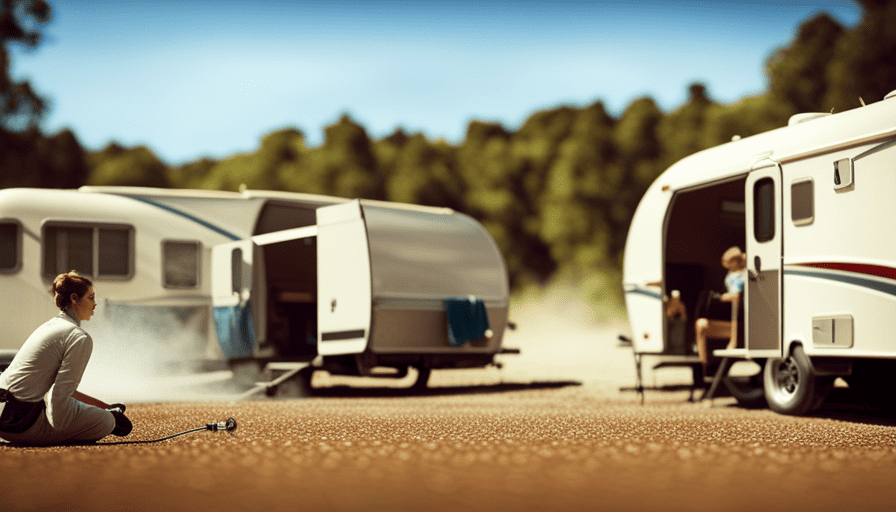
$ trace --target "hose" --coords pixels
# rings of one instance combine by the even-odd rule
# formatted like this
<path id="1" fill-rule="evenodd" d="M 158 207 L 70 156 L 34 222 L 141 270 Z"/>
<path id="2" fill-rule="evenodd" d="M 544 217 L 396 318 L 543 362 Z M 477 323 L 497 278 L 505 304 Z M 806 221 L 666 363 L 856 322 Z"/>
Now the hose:
<path id="1" fill-rule="evenodd" d="M 109 442 L 102 442 L 92 443 L 92 445 L 104 445 L 142 444 L 153 443 L 167 440 L 190 433 L 204 430 L 208 430 L 214 432 L 221 430 L 225 431 L 233 435 L 233 431 L 237 429 L 237 423 L 235 419 L 231 417 L 226 420 L 226 422 L 210 423 L 204 426 L 191 429 L 153 440 L 132 440 Z"/>

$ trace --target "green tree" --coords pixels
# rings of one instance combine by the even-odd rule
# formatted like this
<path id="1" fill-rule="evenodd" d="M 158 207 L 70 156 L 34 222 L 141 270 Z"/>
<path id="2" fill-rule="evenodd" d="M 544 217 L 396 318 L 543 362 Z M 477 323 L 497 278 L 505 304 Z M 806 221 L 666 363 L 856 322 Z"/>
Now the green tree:
<path id="1" fill-rule="evenodd" d="M 540 239 L 537 215 L 537 197 L 542 190 L 534 190 L 543 180 L 544 171 L 536 168 L 529 157 L 529 147 L 525 139 L 517 140 L 500 124 L 474 121 L 468 125 L 467 136 L 456 152 L 456 164 L 465 186 L 465 213 L 471 214 L 484 225 L 495 239 L 505 256 L 512 285 L 528 281 L 543 281 L 554 272 L 556 265 L 551 257 L 549 247 Z"/>
<path id="2" fill-rule="evenodd" d="M 47 109 L 47 102 L 36 93 L 28 80 L 15 82 L 10 76 L 11 60 L 8 48 L 10 44 L 18 44 L 30 49 L 37 47 L 41 40 L 40 26 L 49 21 L 51 16 L 50 6 L 44 0 L 0 0 L 0 66 L 3 70 L 0 74 L 0 129 L 7 131 L 17 131 L 29 128 L 35 128 L 41 120 Z"/>
<path id="3" fill-rule="evenodd" d="M 111 143 L 100 152 L 92 153 L 87 156 L 87 162 L 90 168 L 90 174 L 87 181 L 88 185 L 110 186 L 114 185 L 121 186 L 169 187 L 167 176 L 168 172 L 166 165 L 150 150 L 143 146 L 132 148 L 125 148 L 116 143 Z"/>
<path id="4" fill-rule="evenodd" d="M 608 239 L 608 252 L 614 259 L 616 268 L 621 268 L 622 256 L 629 225 L 639 201 L 648 187 L 665 169 L 661 160 L 663 150 L 659 135 L 659 128 L 663 115 L 654 101 L 650 98 L 641 98 L 631 103 L 615 125 L 613 136 L 618 153 L 617 163 L 620 167 L 621 177 L 613 204 L 605 218 L 609 226 Z"/>
<path id="5" fill-rule="evenodd" d="M 0 130 L 0 170 L 6 171 L 0 174 L 0 187 L 75 188 L 84 184 L 88 174 L 88 169 L 84 151 L 71 130 L 63 130 L 50 137 L 46 137 L 35 128 L 30 128 L 22 132 L 8 132 Z"/>
<path id="6" fill-rule="evenodd" d="M 553 259 L 560 265 L 570 265 L 581 268 L 590 268 L 606 257 L 606 240 L 603 236 L 607 229 L 602 215 L 607 203 L 611 203 L 617 190 L 620 177 L 619 169 L 615 164 L 616 151 L 612 140 L 614 120 L 607 115 L 601 102 L 576 113 L 575 120 L 564 140 L 560 143 L 555 157 L 551 162 L 543 192 L 540 196 L 540 236 L 550 246 Z"/>
<path id="7" fill-rule="evenodd" d="M 11 45 L 19 45 L 31 50 L 37 47 L 42 39 L 40 28 L 52 18 L 49 4 L 42 0 L 0 0 L 0 168 L 4 171 L 0 179 L 0 187 L 21 186 L 69 188 L 82 185 L 87 175 L 84 152 L 71 130 L 63 130 L 50 137 L 44 136 L 37 128 L 48 108 L 48 102 L 37 93 L 29 81 L 15 81 L 10 74 L 12 63 L 10 49 Z"/>
<path id="8" fill-rule="evenodd" d="M 847 33 L 837 41 L 836 50 L 826 70 L 826 78 L 830 85 L 825 98 L 825 106 L 842 111 L 860 106 L 859 97 L 866 102 L 880 101 L 888 93 L 896 89 L 896 65 L 894 59 L 896 55 L 896 2 L 883 0 L 861 0 L 866 12 L 864 18 L 855 29 Z"/>
<path id="9" fill-rule="evenodd" d="M 708 113 L 715 104 L 708 97 L 705 84 L 694 83 L 689 86 L 689 97 L 687 102 L 676 110 L 663 117 L 662 122 L 657 126 L 662 148 L 662 157 L 660 163 L 665 168 L 685 157 L 708 147 L 705 135 L 707 117 Z"/>
<path id="10" fill-rule="evenodd" d="M 378 167 L 378 163 L 375 157 L 371 140 L 363 127 L 355 122 L 347 115 L 343 115 L 338 122 L 325 128 L 324 143 L 310 155 L 310 171 L 316 175 L 324 185 L 323 193 L 346 197 L 358 198 L 385 199 L 385 177 Z"/>
<path id="11" fill-rule="evenodd" d="M 820 14 L 801 24 L 795 40 L 786 47 L 775 52 L 766 64 L 770 87 L 769 93 L 777 100 L 782 102 L 778 108 L 786 106 L 791 113 L 829 111 L 831 107 L 825 104 L 825 98 L 829 89 L 827 68 L 836 50 L 837 42 L 843 35 L 845 31 L 843 27 L 826 14 Z"/>
<path id="12" fill-rule="evenodd" d="M 734 104 L 728 105 L 712 105 L 707 109 L 703 137 L 703 146 L 707 148 L 729 142 L 734 138 L 743 138 L 785 126 L 793 110 L 787 106 L 782 106 L 781 101 L 768 94 L 744 98 Z"/>
<path id="13" fill-rule="evenodd" d="M 378 147 L 386 145 L 386 149 L 377 149 L 378 158 L 382 158 L 380 166 L 386 176 L 386 198 L 390 201 L 446 207 L 462 209 L 464 190 L 454 163 L 454 149 L 443 141 L 431 144 L 421 133 L 408 137 L 400 131 L 376 146 Z M 387 154 L 390 150 L 392 155 L 391 162 Z"/>
<path id="14" fill-rule="evenodd" d="M 209 158 L 200 158 L 199 160 L 187 163 L 175 168 L 168 168 L 166 175 L 168 181 L 172 188 L 193 189 L 197 189 L 206 188 L 206 183 L 217 161 Z"/>

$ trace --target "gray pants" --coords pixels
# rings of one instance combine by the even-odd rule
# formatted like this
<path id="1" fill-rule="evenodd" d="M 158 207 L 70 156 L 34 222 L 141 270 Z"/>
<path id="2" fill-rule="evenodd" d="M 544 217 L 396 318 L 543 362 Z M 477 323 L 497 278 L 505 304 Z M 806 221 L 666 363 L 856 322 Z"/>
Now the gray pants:
<path id="1" fill-rule="evenodd" d="M 102 409 L 84 404 L 72 398 L 71 399 L 75 414 L 74 418 L 67 428 L 59 430 L 51 427 L 44 410 L 40 415 L 34 425 L 24 432 L 16 434 L 0 432 L 0 437 L 12 443 L 32 445 L 51 445 L 68 443 L 93 442 L 103 438 L 111 433 L 115 426 L 115 420 L 111 413 Z"/>

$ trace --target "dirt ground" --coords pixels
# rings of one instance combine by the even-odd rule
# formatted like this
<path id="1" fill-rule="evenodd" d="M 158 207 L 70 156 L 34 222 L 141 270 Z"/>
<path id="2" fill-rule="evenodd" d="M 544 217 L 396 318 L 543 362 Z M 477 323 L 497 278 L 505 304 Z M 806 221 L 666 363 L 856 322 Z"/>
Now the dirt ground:
<path id="1" fill-rule="evenodd" d="M 232 417 L 239 423 L 235 433 L 201 431 L 154 444 L 23 448 L 0 444 L 0 507 L 1 511 L 280 510 L 330 511 L 727 510 L 891 510 L 896 502 L 892 483 L 896 477 L 896 419 L 865 411 L 840 387 L 822 411 L 811 417 L 797 418 L 737 408 L 730 398 L 692 404 L 685 393 L 648 392 L 643 406 L 634 393 L 621 393 L 618 387 L 634 384 L 635 374 L 631 351 L 616 347 L 615 325 L 594 329 L 567 319 L 530 322 L 525 312 L 516 316 L 521 328 L 507 336 L 505 345 L 521 347 L 521 355 L 503 356 L 504 370 L 434 371 L 429 389 L 418 395 L 402 388 L 407 382 L 382 383 L 315 376 L 316 395 L 306 399 L 232 401 L 232 395 L 215 391 L 215 375 L 154 378 L 128 371 L 113 379 L 86 381 L 86 391 L 109 401 L 124 401 L 136 427 L 128 439 L 148 440 Z M 688 382 L 689 373 L 669 369 L 645 372 L 646 385 Z"/>
<path id="2" fill-rule="evenodd" d="M 235 433 L 200 431 L 156 444 L 35 448 L 0 447 L 0 493 L 5 511 L 44 510 L 360 510 L 873 510 L 892 509 L 896 496 L 891 483 L 896 475 L 895 420 L 867 413 L 843 397 L 812 418 L 783 417 L 766 410 L 743 410 L 731 405 L 731 399 L 716 399 L 712 405 L 686 402 L 686 394 L 649 394 L 643 407 L 631 393 L 609 396 L 593 386 L 559 383 L 445 385 L 415 396 L 396 389 L 331 387 L 308 399 L 223 402 L 134 404 L 128 409 L 136 427 L 129 440 L 151 439 L 232 417 L 239 425 Z"/>

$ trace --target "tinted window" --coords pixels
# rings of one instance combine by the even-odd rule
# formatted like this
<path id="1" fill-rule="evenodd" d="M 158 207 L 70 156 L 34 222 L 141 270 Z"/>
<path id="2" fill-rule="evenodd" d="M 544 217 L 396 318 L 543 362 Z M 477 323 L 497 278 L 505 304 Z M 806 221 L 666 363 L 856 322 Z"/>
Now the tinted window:
<path id="1" fill-rule="evenodd" d="M 754 204 L 754 237 L 759 242 L 766 242 L 775 238 L 775 228 L 774 224 L 775 214 L 774 187 L 774 181 L 770 178 L 764 178 L 757 181 L 754 185 L 754 192 L 753 196 Z"/>
<path id="2" fill-rule="evenodd" d="M 126 276 L 128 273 L 129 263 L 130 241 L 129 230 L 125 228 L 99 228 L 99 234 L 98 271 L 99 275 L 118 276 Z"/>
<path id="3" fill-rule="evenodd" d="M 0 272 L 12 272 L 18 269 L 20 249 L 20 231 L 19 224 L 15 222 L 0 222 Z"/>
<path id="4" fill-rule="evenodd" d="M 163 264 L 164 286 L 174 288 L 196 288 L 199 283 L 199 250 L 200 246 L 199 242 L 166 241 L 163 245 Z"/>
<path id="5" fill-rule="evenodd" d="M 795 225 L 806 225 L 811 223 L 814 218 L 814 187 L 812 179 L 803 179 L 792 184 L 791 191 L 791 212 L 792 220 Z"/>
<path id="6" fill-rule="evenodd" d="M 49 224 L 43 228 L 43 266 L 45 275 L 52 278 L 59 274 L 73 270 L 85 275 L 97 278 L 126 278 L 131 274 L 132 262 L 132 251 L 131 246 L 132 228 L 120 226 L 97 226 Z"/>

